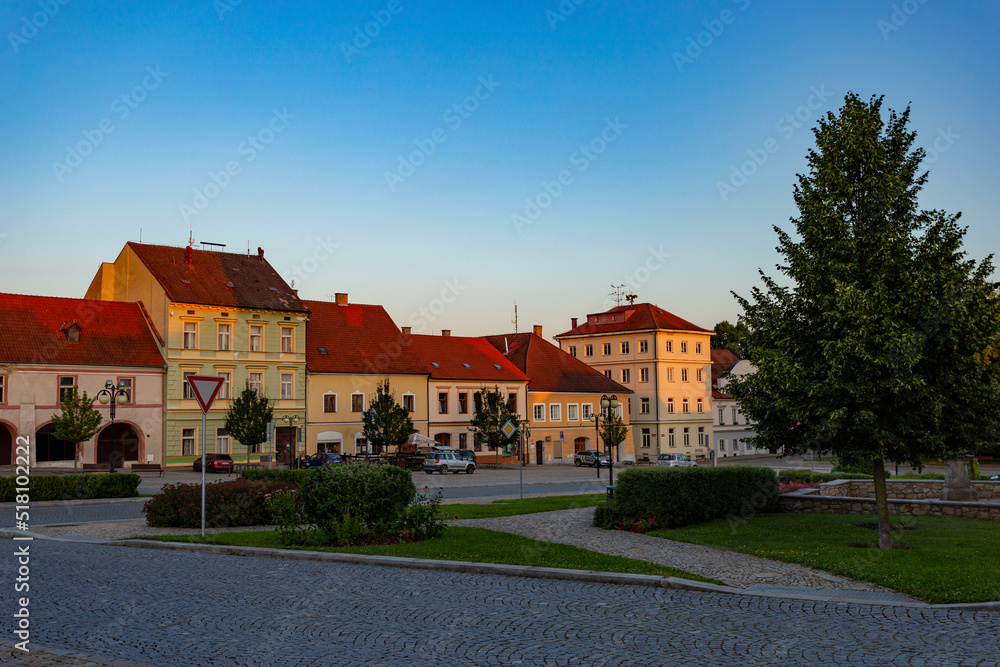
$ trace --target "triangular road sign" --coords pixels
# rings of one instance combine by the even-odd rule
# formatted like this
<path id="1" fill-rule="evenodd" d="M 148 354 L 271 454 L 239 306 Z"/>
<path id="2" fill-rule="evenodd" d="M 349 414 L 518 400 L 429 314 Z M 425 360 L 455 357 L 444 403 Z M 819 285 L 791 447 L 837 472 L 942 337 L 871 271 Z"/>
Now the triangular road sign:
<path id="1" fill-rule="evenodd" d="M 191 387 L 193 392 L 203 411 L 207 413 L 215 399 L 224 381 L 222 377 L 206 376 L 189 376 L 187 380 Z"/>

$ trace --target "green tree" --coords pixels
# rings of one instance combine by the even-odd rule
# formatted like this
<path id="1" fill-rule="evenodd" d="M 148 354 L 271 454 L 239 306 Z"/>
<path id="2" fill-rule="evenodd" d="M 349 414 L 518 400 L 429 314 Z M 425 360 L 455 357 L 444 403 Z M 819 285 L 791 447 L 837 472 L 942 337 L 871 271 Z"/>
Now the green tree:
<path id="1" fill-rule="evenodd" d="M 413 423 L 408 411 L 397 402 L 390 389 L 390 383 L 388 379 L 379 382 L 374 396 L 369 403 L 368 409 L 363 415 L 364 428 L 363 433 L 372 447 L 372 452 L 381 453 L 389 446 L 405 443 L 413 428 Z"/>
<path id="2" fill-rule="evenodd" d="M 93 407 L 94 399 L 89 397 L 86 392 L 79 394 L 75 386 L 66 396 L 61 405 L 61 415 L 52 414 L 51 421 L 54 426 L 54 436 L 63 441 L 75 443 L 74 472 L 78 467 L 81 444 L 90 439 L 99 431 L 103 419 L 99 411 Z"/>
<path id="3" fill-rule="evenodd" d="M 720 322 L 715 325 L 714 330 L 716 335 L 712 337 L 711 345 L 712 349 L 723 350 L 728 350 L 741 359 L 745 358 L 743 339 L 749 330 L 745 322 L 740 318 L 735 326 L 726 320 Z"/>
<path id="4" fill-rule="evenodd" d="M 237 397 L 232 402 L 226 414 L 225 428 L 228 434 L 247 447 L 247 462 L 249 462 L 251 450 L 259 444 L 267 441 L 267 424 L 273 420 L 273 402 L 265 396 L 259 394 L 247 384 Z"/>
<path id="5" fill-rule="evenodd" d="M 622 417 L 618 415 L 618 410 L 613 410 L 609 408 L 601 418 L 600 433 L 606 451 L 611 460 L 615 460 L 615 456 L 616 448 L 625 440 L 628 435 L 628 428 L 623 422 Z"/>
<path id="6" fill-rule="evenodd" d="M 504 454 L 509 454 L 518 441 L 520 434 L 516 432 L 509 438 L 500 430 L 508 420 L 515 426 L 519 426 L 519 415 L 514 412 L 506 396 L 495 386 L 493 390 L 484 388 L 474 394 L 475 413 L 470 423 L 470 429 L 477 438 L 490 449 L 502 449 Z"/>
<path id="7" fill-rule="evenodd" d="M 865 102 L 852 92 L 837 115 L 829 112 L 814 131 L 817 149 L 808 151 L 809 174 L 799 176 L 793 195 L 800 215 L 792 220 L 797 238 L 776 227 L 785 285 L 761 273 L 764 285 L 753 289 L 751 301 L 737 296 L 750 330 L 744 338 L 745 354 L 759 372 L 729 381 L 728 387 L 756 428 L 755 445 L 797 454 L 811 449 L 835 452 L 844 463 L 870 465 L 875 480 L 880 548 L 891 547 L 884 470 L 885 459 L 920 465 L 922 460 L 970 451 L 997 439 L 997 368 L 982 355 L 999 337 L 994 307 L 998 285 L 989 282 L 991 257 L 978 264 L 965 257 L 957 215 L 918 209 L 917 196 L 927 180 L 927 173 L 918 173 L 925 150 L 913 147 L 916 134 L 908 130 L 909 108 L 882 121 L 880 96 Z"/>

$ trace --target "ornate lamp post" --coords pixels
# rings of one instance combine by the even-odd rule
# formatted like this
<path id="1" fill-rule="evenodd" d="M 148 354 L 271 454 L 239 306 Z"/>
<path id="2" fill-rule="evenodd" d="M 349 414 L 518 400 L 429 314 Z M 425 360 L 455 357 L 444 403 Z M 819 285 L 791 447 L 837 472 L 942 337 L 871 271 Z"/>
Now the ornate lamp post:
<path id="1" fill-rule="evenodd" d="M 597 413 L 592 413 L 590 417 L 595 423 L 595 428 L 598 438 L 595 442 L 595 444 L 599 442 L 599 416 L 602 411 L 618 409 L 619 404 L 616 395 L 608 396 L 603 394 L 600 403 L 600 411 Z M 605 442 L 605 448 L 608 453 L 609 459 L 609 485 L 613 485 L 613 454 L 612 447 L 609 443 Z M 599 474 L 600 466 L 598 457 L 597 473 L 599 479 Z"/>
<path id="2" fill-rule="evenodd" d="M 296 460 L 297 454 L 296 444 L 297 440 L 293 432 L 293 435 L 290 446 L 291 451 L 289 453 L 289 467 L 292 467 L 292 463 Z M 280 419 L 288 424 L 289 429 L 300 420 L 299 415 L 295 414 L 296 415 L 283 415 Z"/>
<path id="3" fill-rule="evenodd" d="M 115 473 L 114 460 L 115 426 L 114 427 L 116 405 L 123 405 L 127 402 L 129 398 L 127 389 L 123 387 L 115 387 L 111 380 L 107 380 L 105 384 L 105 388 L 99 391 L 97 395 L 98 402 L 103 405 L 110 405 L 111 436 L 112 442 L 111 450 L 109 454 L 109 468 L 111 473 Z M 125 455 L 124 442 L 123 441 L 122 464 L 124 467 Z"/>

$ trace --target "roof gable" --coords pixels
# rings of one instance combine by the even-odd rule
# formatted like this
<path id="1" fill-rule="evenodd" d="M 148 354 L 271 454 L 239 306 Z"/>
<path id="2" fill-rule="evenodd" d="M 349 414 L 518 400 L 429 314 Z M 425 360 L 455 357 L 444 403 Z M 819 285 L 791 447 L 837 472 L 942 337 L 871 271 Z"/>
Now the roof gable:
<path id="1" fill-rule="evenodd" d="M 535 391 L 581 393 L 609 393 L 624 394 L 633 392 L 587 364 L 532 333 L 486 336 L 487 340 L 530 378 L 528 389 Z"/>
<path id="2" fill-rule="evenodd" d="M 691 323 L 653 304 L 643 303 L 627 306 L 620 306 L 601 313 L 588 314 L 586 323 L 558 335 L 554 338 L 595 334 L 652 330 L 685 331 L 713 334 L 713 332 Z"/>

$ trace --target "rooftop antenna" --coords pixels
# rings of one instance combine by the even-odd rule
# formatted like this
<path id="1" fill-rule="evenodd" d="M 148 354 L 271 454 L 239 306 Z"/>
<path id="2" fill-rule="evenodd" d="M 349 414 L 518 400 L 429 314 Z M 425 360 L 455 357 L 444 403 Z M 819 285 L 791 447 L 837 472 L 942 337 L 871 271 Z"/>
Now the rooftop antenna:
<path id="1" fill-rule="evenodd" d="M 633 294 L 626 294 L 624 298 L 628 301 L 630 307 L 632 306 L 634 302 L 637 298 L 637 295 Z"/>
<path id="2" fill-rule="evenodd" d="M 621 306 L 623 288 L 626 286 L 623 284 L 616 285 L 612 283 L 613 292 L 609 293 L 610 296 L 614 296 L 616 300 L 616 306 Z"/>
<path id="3" fill-rule="evenodd" d="M 514 303 L 514 308 L 512 322 L 514 325 L 514 329 L 516 335 L 518 332 L 518 326 L 517 307 L 516 300 Z"/>
<path id="4" fill-rule="evenodd" d="M 142 243 L 142 227 L 140 227 L 139 243 Z"/>
<path id="5" fill-rule="evenodd" d="M 188 245 L 193 246 L 195 243 L 195 239 L 193 235 L 193 222 L 189 222 L 189 236 Z"/>

